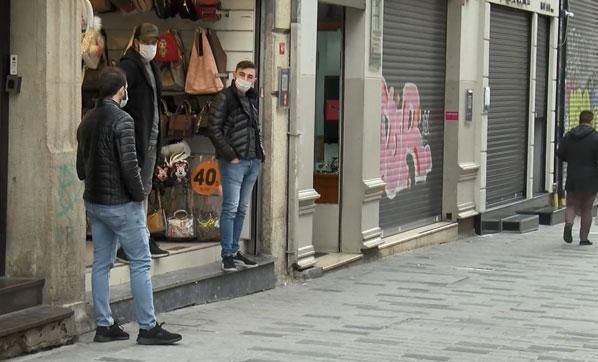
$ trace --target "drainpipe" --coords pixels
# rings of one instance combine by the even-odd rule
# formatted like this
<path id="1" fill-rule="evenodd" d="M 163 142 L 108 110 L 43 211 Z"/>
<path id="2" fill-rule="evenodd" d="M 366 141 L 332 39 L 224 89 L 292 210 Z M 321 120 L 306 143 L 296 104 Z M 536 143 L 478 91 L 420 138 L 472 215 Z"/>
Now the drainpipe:
<path id="1" fill-rule="evenodd" d="M 568 20 L 567 12 L 569 8 L 569 0 L 560 0 L 560 14 L 558 44 L 558 55 L 557 70 L 558 68 L 557 83 L 558 94 L 557 101 L 557 115 L 558 123 L 556 128 L 556 134 L 555 141 L 557 148 L 560 143 L 565 132 L 566 91 L 566 79 L 567 51 L 566 47 Z M 559 199 L 559 203 L 554 207 L 563 207 L 565 194 L 564 190 L 563 163 L 558 157 L 555 157 L 555 175 L 556 187 Z"/>
<path id="2" fill-rule="evenodd" d="M 290 273 L 297 264 L 298 258 L 298 243 L 296 239 L 299 220 L 298 189 L 298 167 L 299 139 L 301 135 L 298 125 L 298 114 L 297 105 L 299 69 L 298 63 L 299 31 L 300 27 L 299 20 L 299 12 L 300 0 L 295 0 L 291 2 L 291 31 L 289 49 L 290 54 L 291 75 L 289 91 L 290 101 L 288 128 L 288 164 L 287 187 L 287 227 L 286 264 L 287 271 Z"/>

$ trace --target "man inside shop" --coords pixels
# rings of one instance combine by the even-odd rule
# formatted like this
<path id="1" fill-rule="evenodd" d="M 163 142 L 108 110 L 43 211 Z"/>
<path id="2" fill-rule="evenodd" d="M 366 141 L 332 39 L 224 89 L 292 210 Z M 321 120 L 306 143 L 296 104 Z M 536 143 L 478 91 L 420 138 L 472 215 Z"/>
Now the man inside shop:
<path id="1" fill-rule="evenodd" d="M 126 51 L 120 61 L 119 67 L 124 71 L 127 76 L 129 100 L 124 110 L 131 115 L 134 120 L 137 151 L 143 185 L 146 193 L 145 204 L 146 217 L 148 210 L 148 197 L 152 189 L 152 181 L 156 162 L 160 152 L 159 102 L 161 97 L 161 85 L 159 68 L 154 59 L 156 54 L 159 31 L 156 25 L 149 23 L 143 23 L 134 29 L 131 45 Z M 149 241 L 151 257 L 161 257 L 169 255 L 169 252 L 160 248 L 154 239 L 150 237 Z M 120 260 L 129 261 L 126 254 L 121 247 L 116 254 Z"/>
<path id="2" fill-rule="evenodd" d="M 238 271 L 238 267 L 252 268 L 257 266 L 256 262 L 249 259 L 240 253 L 239 244 L 244 220 L 254 186 L 261 169 L 261 165 L 264 159 L 264 154 L 258 116 L 258 95 L 253 86 L 256 81 L 256 68 L 254 63 L 250 61 L 242 61 L 237 64 L 232 85 L 218 94 L 211 109 L 210 116 L 209 134 L 216 151 L 216 155 L 221 173 L 221 181 L 223 193 L 222 207 L 220 222 L 222 269 L 226 272 Z"/>

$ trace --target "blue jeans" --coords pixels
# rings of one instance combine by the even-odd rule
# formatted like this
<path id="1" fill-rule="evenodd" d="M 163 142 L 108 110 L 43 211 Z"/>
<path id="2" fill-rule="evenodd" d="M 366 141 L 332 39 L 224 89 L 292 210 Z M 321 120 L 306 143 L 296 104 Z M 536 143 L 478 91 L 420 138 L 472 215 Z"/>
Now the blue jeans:
<path id="1" fill-rule="evenodd" d="M 109 278 L 110 270 L 114 265 L 117 239 L 130 261 L 130 272 L 131 288 L 139 327 L 143 329 L 152 329 L 156 324 L 153 301 L 153 294 L 150 270 L 151 258 L 149 248 L 149 241 L 146 231 L 146 219 L 143 201 L 116 205 L 104 205 L 85 202 L 87 213 L 90 221 L 93 240 L 92 293 L 97 326 L 110 326 L 114 323 L 109 302 Z"/>
<path id="2" fill-rule="evenodd" d="M 255 159 L 251 160 L 241 159 L 239 164 L 233 164 L 219 158 L 218 162 L 221 173 L 221 181 L 223 192 L 222 209 L 220 217 L 220 229 L 221 245 L 222 249 L 221 253 L 222 257 L 227 256 L 234 255 L 238 252 L 240 237 L 243 226 L 244 220 L 251 197 L 253 188 L 261 169 L 261 160 Z"/>

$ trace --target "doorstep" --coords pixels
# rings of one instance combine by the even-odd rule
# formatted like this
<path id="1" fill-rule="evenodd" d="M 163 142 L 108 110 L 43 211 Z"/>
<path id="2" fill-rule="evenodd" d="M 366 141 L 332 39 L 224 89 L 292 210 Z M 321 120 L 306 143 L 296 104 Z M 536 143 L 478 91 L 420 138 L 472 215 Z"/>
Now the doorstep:
<path id="1" fill-rule="evenodd" d="M 362 254 L 338 253 L 330 253 L 317 257 L 316 258 L 316 262 L 314 266 L 316 268 L 321 268 L 322 272 L 327 272 L 333 270 L 343 267 L 363 259 L 364 255 Z"/>
<path id="2" fill-rule="evenodd" d="M 155 313 L 162 313 L 189 306 L 225 300 L 243 296 L 274 288 L 276 284 L 276 278 L 274 266 L 274 258 L 270 256 L 250 256 L 258 263 L 258 267 L 249 269 L 242 269 L 238 272 L 226 273 L 221 270 L 221 260 L 207 264 L 173 271 L 157 275 L 152 277 Z M 135 310 L 129 282 L 110 287 L 110 305 L 114 318 L 120 322 L 135 321 Z M 82 333 L 93 330 L 93 310 L 91 306 L 91 292 L 88 292 L 86 297 L 89 306 L 88 313 L 90 319 L 87 324 L 83 321 L 80 326 Z"/>
<path id="3" fill-rule="evenodd" d="M 383 238 L 383 243 L 378 246 L 378 250 L 379 256 L 387 256 L 427 246 L 445 243 L 458 240 L 458 222 L 439 222 L 433 224 Z"/>

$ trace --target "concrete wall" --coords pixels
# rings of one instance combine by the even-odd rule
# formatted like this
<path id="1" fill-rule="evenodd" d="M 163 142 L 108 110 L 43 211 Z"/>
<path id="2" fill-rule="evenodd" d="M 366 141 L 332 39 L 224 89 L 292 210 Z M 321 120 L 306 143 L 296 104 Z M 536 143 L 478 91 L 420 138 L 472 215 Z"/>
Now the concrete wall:
<path id="1" fill-rule="evenodd" d="M 82 301 L 84 290 L 84 259 L 85 221 L 82 198 L 82 184 L 77 178 L 75 168 L 76 144 L 76 128 L 79 124 L 81 108 L 80 93 L 80 59 L 79 52 L 80 30 L 79 1 L 39 0 L 11 0 L 11 52 L 19 56 L 19 73 L 23 78 L 21 93 L 10 97 L 10 124 L 8 185 L 7 276 L 45 278 L 44 303 L 65 304 Z"/>

